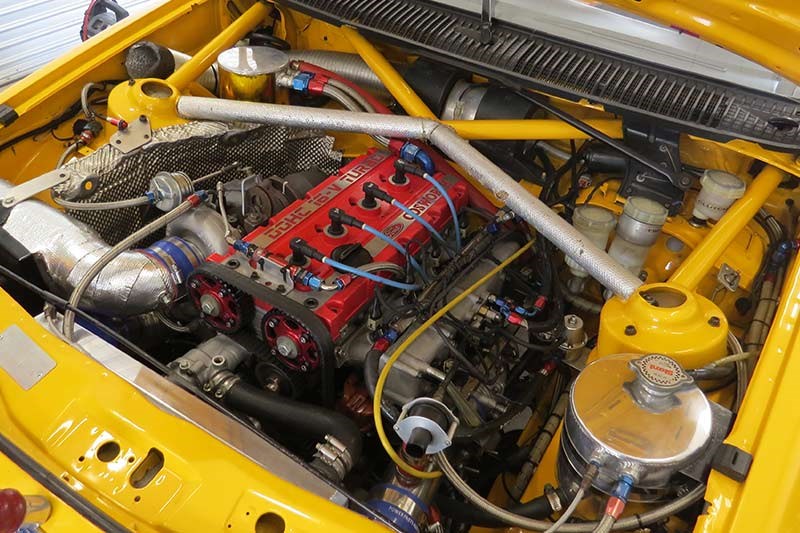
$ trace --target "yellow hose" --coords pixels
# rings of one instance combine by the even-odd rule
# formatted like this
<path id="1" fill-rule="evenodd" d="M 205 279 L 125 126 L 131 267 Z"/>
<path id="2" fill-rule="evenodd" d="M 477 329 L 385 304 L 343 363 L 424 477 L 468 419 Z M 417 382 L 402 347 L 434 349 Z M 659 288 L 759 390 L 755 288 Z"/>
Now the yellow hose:
<path id="1" fill-rule="evenodd" d="M 391 368 L 408 347 L 424 332 L 433 324 L 462 301 L 469 295 L 483 285 L 513 262 L 532 247 L 534 241 L 530 241 L 472 285 L 440 309 L 419 327 L 415 330 L 396 348 L 379 375 L 375 390 L 373 407 L 376 430 L 381 443 L 386 452 L 395 464 L 403 471 L 416 477 L 426 479 L 440 477 L 443 473 L 439 471 L 424 472 L 417 469 L 405 462 L 396 452 L 389 441 L 384 429 L 381 411 L 381 401 L 383 390 Z"/>

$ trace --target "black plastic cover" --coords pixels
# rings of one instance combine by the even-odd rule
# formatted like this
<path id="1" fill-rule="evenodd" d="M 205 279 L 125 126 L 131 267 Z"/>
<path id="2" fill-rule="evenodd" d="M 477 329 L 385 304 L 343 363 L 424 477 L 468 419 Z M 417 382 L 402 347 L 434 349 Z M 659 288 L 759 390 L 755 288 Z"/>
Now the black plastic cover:
<path id="1" fill-rule="evenodd" d="M 667 122 L 685 131 L 721 141 L 745 139 L 775 150 L 789 152 L 800 150 L 800 104 L 790 99 L 683 72 L 587 46 L 498 20 L 493 21 L 493 41 L 486 43 L 480 41 L 481 19 L 478 15 L 432 2 L 417 0 L 286 0 L 285 5 L 332 23 L 351 25 L 372 38 L 405 47 L 414 53 L 514 85 L 536 88 L 555 95 L 576 100 L 584 99 L 604 105 L 608 111 L 642 116 Z"/>

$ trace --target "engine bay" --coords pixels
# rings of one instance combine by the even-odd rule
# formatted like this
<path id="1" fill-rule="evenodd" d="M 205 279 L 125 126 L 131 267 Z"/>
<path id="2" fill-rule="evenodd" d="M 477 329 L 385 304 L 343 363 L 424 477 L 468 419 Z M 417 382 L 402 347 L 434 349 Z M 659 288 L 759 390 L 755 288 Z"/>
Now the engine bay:
<path id="1" fill-rule="evenodd" d="M 519 528 L 544 532 L 691 531 L 706 509 L 705 490 L 712 470 L 739 481 L 748 474 L 736 449 L 726 442 L 772 324 L 797 241 L 796 180 L 773 166 L 641 115 L 616 115 L 479 76 L 387 46 L 392 70 L 438 120 L 416 116 L 356 53 L 295 48 L 276 8 L 270 25 L 260 24 L 209 62 L 171 49 L 164 43 L 143 40 L 125 50 L 126 82 L 95 80 L 85 84 L 75 112 L 50 130 L 63 152 L 54 169 L 22 183 L 0 182 L 3 230 L 2 286 L 65 343 L 96 336 L 252 430 L 347 496 L 347 508 L 403 533 Z M 526 137 L 488 131 L 495 121 L 545 123 L 558 119 L 568 124 L 568 133 Z M 457 122 L 486 122 L 487 133 L 461 138 Z M 191 94 L 180 94 L 182 75 Z"/>

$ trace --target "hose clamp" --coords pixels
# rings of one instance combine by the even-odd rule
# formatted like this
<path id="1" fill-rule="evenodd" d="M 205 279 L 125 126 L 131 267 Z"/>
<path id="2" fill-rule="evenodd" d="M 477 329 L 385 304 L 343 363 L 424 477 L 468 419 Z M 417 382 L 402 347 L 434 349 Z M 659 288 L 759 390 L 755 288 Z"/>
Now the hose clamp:
<path id="1" fill-rule="evenodd" d="M 215 398 L 220 399 L 224 398 L 235 384 L 242 379 L 228 370 L 221 370 L 213 374 L 203 386 L 203 390 L 207 393 L 213 395 Z"/>
<path id="2" fill-rule="evenodd" d="M 337 474 L 340 480 L 344 478 L 353 466 L 353 460 L 350 452 L 345 445 L 341 441 L 330 435 L 325 435 L 325 443 L 317 443 L 314 457 L 333 469 Z"/>

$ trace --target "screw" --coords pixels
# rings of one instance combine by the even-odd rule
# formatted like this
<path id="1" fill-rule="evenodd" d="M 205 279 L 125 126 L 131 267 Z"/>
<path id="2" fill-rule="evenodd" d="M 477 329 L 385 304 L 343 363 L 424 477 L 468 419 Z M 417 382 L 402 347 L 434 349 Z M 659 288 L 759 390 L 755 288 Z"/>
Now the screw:
<path id="1" fill-rule="evenodd" d="M 625 329 L 625 335 L 628 336 L 632 336 L 636 335 L 637 331 L 635 326 L 633 325 L 627 325 Z"/>
<path id="2" fill-rule="evenodd" d="M 265 389 L 266 389 L 272 392 L 279 392 L 279 382 L 277 377 L 275 376 L 271 376 L 265 385 Z"/>
<path id="3" fill-rule="evenodd" d="M 309 341 L 308 337 L 304 335 L 302 335 L 299 339 L 302 344 L 308 343 Z"/>
<path id="4" fill-rule="evenodd" d="M 276 287 L 277 292 L 282 293 L 284 293 L 286 290 L 285 286 L 281 284 Z"/>
<path id="5" fill-rule="evenodd" d="M 250 276 L 251 279 L 255 280 L 259 279 L 259 275 L 258 272 L 254 271 L 253 271 Z"/>
<path id="6" fill-rule="evenodd" d="M 278 324 L 277 320 L 273 318 L 274 319 L 270 319 L 267 324 L 270 328 L 275 328 Z"/>
<path id="7" fill-rule="evenodd" d="M 139 116 L 139 121 L 145 123 L 149 120 L 148 119 L 147 116 L 142 114 L 142 115 Z"/>
<path id="8" fill-rule="evenodd" d="M 720 327 L 721 323 L 721 322 L 720 318 L 716 316 L 712 316 L 708 321 L 708 323 L 710 326 L 715 328 Z"/>

